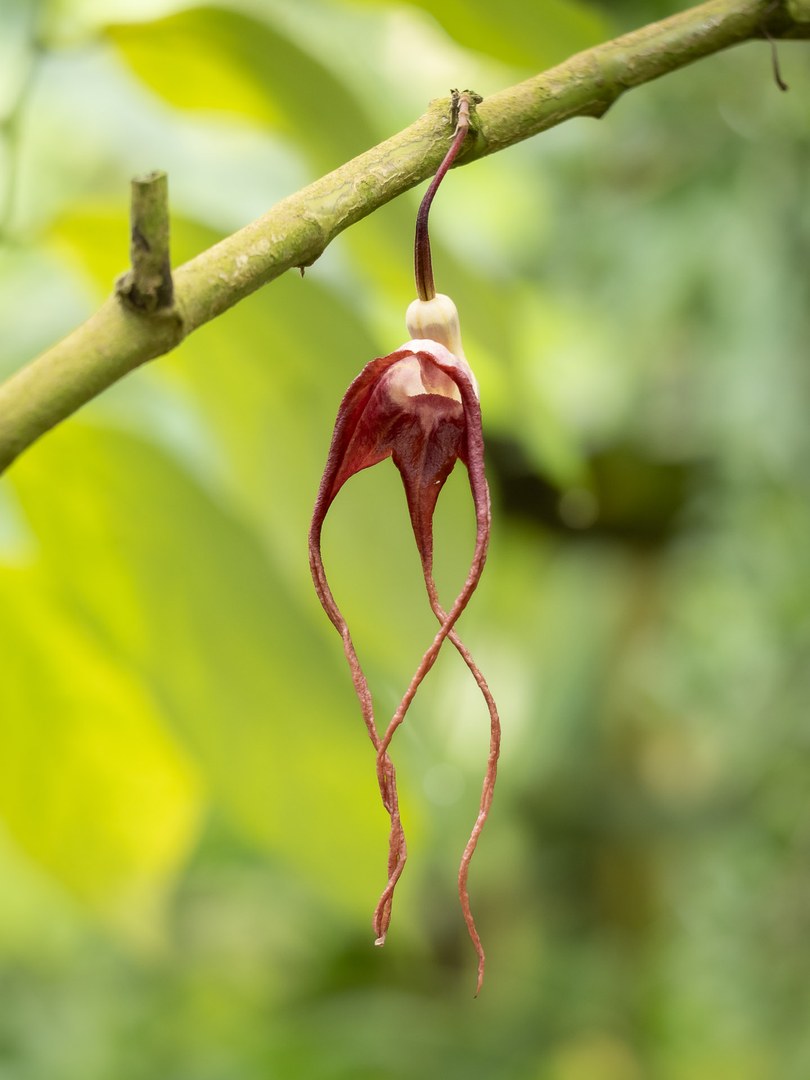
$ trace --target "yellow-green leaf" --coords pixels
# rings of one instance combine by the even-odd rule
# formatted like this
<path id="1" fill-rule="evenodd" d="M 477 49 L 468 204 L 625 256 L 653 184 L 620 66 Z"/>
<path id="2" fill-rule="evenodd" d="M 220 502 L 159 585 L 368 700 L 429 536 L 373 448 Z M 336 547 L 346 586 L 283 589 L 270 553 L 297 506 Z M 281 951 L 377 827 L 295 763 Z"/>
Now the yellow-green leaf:
<path id="1" fill-rule="evenodd" d="M 410 0 L 412 6 L 422 7 L 434 17 L 454 40 L 467 48 L 490 55 L 503 62 L 538 71 L 565 59 L 568 55 L 594 45 L 611 36 L 608 20 L 594 7 L 579 0 L 545 0 L 541 3 L 526 3 L 522 0 L 500 0 L 496 5 L 486 0 Z"/>
<path id="2" fill-rule="evenodd" d="M 163 724 L 160 705 L 127 664 L 107 650 L 92 629 L 59 601 L 58 591 L 35 568 L 0 569 L 0 653 L 4 661 L 0 683 L 0 815 L 18 844 L 74 894 L 109 918 L 141 933 L 150 925 L 173 878 L 196 838 L 200 808 L 200 781 L 192 762 Z"/>
<path id="3" fill-rule="evenodd" d="M 367 147 L 373 140 L 368 121 L 347 88 L 324 67 L 269 22 L 213 6 L 192 8 L 155 21 L 110 25 L 106 32 L 136 74 L 166 100 L 181 108 L 236 115 L 294 138 L 320 167 L 333 167 Z"/>

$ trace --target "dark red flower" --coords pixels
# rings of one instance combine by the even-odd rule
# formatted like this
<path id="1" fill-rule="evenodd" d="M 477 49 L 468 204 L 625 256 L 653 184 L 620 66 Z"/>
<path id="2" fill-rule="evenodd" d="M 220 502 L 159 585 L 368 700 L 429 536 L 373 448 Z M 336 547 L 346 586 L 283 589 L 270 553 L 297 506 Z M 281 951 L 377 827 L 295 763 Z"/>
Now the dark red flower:
<path id="1" fill-rule="evenodd" d="M 459 891 L 464 916 L 479 958 L 479 990 L 483 975 L 484 955 L 470 908 L 467 886 L 469 863 L 488 812 L 495 781 L 500 734 L 497 710 L 485 680 L 453 628 L 477 585 L 484 565 L 490 532 L 490 501 L 484 466 L 484 448 L 477 385 L 461 349 L 454 305 L 445 297 L 438 296 L 427 302 L 417 301 L 409 311 L 409 330 L 428 328 L 448 344 L 425 337 L 414 338 L 389 355 L 371 361 L 349 387 L 341 403 L 311 525 L 309 540 L 310 562 L 316 589 L 326 612 L 339 631 L 367 728 L 377 753 L 377 773 L 382 799 L 391 820 L 387 883 L 373 916 L 376 944 L 383 944 L 390 921 L 393 892 L 406 860 L 406 844 L 399 811 L 395 770 L 388 751 L 392 736 L 403 720 L 420 684 L 433 665 L 445 639 L 449 638 L 475 677 L 487 703 L 491 720 L 490 752 L 479 813 L 459 868 Z M 327 582 L 321 552 L 321 533 L 326 514 L 343 484 L 354 474 L 391 456 L 401 475 L 431 606 L 440 625 L 387 728 L 381 732 L 376 725 L 371 694 L 346 624 Z M 448 612 L 441 606 L 433 577 L 433 516 L 439 492 L 459 458 L 467 468 L 476 516 L 476 542 L 467 580 Z"/>

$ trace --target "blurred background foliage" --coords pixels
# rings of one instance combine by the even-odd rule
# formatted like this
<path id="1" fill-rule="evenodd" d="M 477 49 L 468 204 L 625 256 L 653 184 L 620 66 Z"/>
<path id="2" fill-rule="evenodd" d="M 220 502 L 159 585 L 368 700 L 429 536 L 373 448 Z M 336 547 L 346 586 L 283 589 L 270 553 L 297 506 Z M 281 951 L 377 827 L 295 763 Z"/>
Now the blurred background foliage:
<path id="1" fill-rule="evenodd" d="M 790 94 L 779 94 L 762 44 L 746 46 L 633 92 L 600 121 L 578 120 L 450 176 L 433 211 L 437 283 L 456 300 L 483 401 L 496 522 L 487 574 L 461 628 L 500 700 L 505 732 L 499 792 L 471 874 L 472 898 L 490 961 L 483 995 L 473 1002 L 474 962 L 455 898 L 455 868 L 476 808 L 487 744 L 486 714 L 458 657 L 443 655 L 395 743 L 411 850 L 385 951 L 371 946 L 370 915 L 384 876 L 386 824 L 376 791 L 373 759 L 335 634 L 311 592 L 304 540 L 340 394 L 362 365 L 404 340 L 416 191 L 342 235 L 305 276 L 280 279 L 96 401 L 24 454 L 0 486 L 0 1078 L 4 1080 L 487 1077 L 515 1080 L 803 1080 L 810 1074 L 809 503 L 810 52 L 804 43 L 779 46 Z M 486 0 L 239 0 L 202 6 L 169 0 L 6 0 L 0 7 L 0 374 L 7 374 L 89 314 L 127 264 L 128 177 L 159 166 L 170 172 L 174 262 L 189 258 L 303 184 L 403 126 L 454 85 L 491 93 L 599 41 L 683 6 L 675 3 Z M 394 706 L 432 630 L 398 478 L 389 464 L 356 477 L 340 496 L 326 531 L 326 561 L 384 715 Z M 460 472 L 440 499 L 438 573 L 446 596 L 463 581 L 472 541 L 472 511 Z"/>

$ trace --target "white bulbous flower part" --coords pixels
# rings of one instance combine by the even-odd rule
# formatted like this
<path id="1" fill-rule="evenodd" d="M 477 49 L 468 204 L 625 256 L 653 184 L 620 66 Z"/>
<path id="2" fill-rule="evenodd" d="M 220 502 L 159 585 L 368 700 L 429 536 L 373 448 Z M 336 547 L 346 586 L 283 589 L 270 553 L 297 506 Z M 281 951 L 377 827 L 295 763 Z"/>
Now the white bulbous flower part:
<path id="1" fill-rule="evenodd" d="M 407 330 L 413 339 L 425 339 L 437 342 L 445 346 L 453 354 L 463 358 L 464 354 L 461 339 L 458 311 L 453 301 L 445 294 L 436 294 L 433 299 L 425 301 L 416 298 L 408 307 L 405 319 Z"/>
<path id="2" fill-rule="evenodd" d="M 424 301 L 417 299 L 410 304 L 406 312 L 406 327 L 413 339 L 405 344 L 403 348 L 428 351 L 437 344 L 444 347 L 467 373 L 473 385 L 477 397 L 480 397 L 477 381 L 466 360 L 461 339 L 459 315 L 456 306 L 450 297 L 445 294 L 438 293 L 430 300 Z"/>

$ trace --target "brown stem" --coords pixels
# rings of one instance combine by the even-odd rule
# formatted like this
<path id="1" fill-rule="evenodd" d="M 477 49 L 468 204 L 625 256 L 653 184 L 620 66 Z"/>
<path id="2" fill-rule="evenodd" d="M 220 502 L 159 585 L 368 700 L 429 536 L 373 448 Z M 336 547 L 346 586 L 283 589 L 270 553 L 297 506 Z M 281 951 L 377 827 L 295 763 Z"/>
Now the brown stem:
<path id="1" fill-rule="evenodd" d="M 416 290 L 419 300 L 426 301 L 434 299 L 435 291 L 428 225 L 429 212 L 434 197 L 444 177 L 454 162 L 470 128 L 470 108 L 482 100 L 479 95 L 466 91 L 460 94 L 453 90 L 452 95 L 453 110 L 458 115 L 453 141 L 423 198 L 417 215 L 414 250 L 414 263 Z"/>

